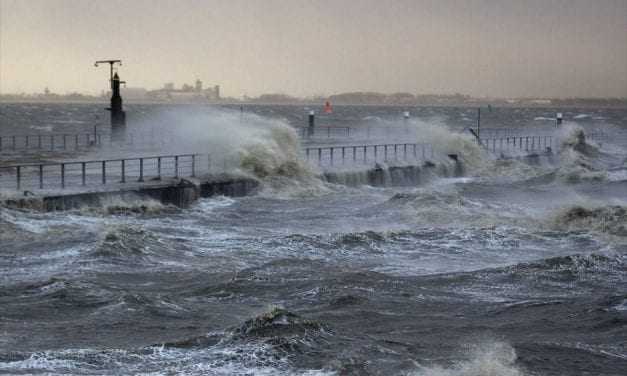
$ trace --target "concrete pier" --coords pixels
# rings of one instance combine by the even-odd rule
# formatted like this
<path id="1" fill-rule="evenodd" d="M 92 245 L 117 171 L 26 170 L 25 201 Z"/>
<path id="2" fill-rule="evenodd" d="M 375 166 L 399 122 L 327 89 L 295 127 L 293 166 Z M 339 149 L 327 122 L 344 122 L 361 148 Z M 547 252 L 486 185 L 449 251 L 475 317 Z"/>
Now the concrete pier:
<path id="1" fill-rule="evenodd" d="M 198 199 L 220 195 L 232 197 L 240 197 L 254 194 L 262 188 L 263 182 L 252 177 L 224 175 L 211 175 L 195 178 L 175 178 L 146 182 L 129 186 L 103 186 L 101 190 L 82 191 L 60 190 L 55 192 L 35 194 L 27 196 L 13 196 L 0 199 L 0 205 L 7 207 L 43 211 L 71 210 L 86 207 L 99 207 L 114 200 L 130 201 L 140 199 L 151 199 L 164 204 L 185 208 L 189 207 Z M 330 183 L 356 186 L 360 185 L 383 186 L 414 186 L 425 183 L 433 178 L 462 176 L 463 170 L 460 162 L 438 163 L 426 162 L 394 166 L 377 164 L 360 170 L 347 171 L 323 172 L 318 178 Z"/>
<path id="2" fill-rule="evenodd" d="M 6 207 L 44 211 L 70 210 L 85 207 L 101 206 L 105 202 L 118 199 L 123 200 L 152 199 L 164 204 L 169 204 L 184 208 L 188 207 L 200 198 L 218 195 L 237 197 L 248 195 L 254 193 L 260 185 L 260 181 L 246 177 L 234 177 L 226 176 L 212 176 L 199 179 L 188 178 L 184 179 L 171 179 L 158 183 L 146 184 L 142 186 L 106 190 L 82 192 L 61 192 L 57 194 L 46 194 L 23 197 L 13 197 L 2 199 L 2 205 Z"/>

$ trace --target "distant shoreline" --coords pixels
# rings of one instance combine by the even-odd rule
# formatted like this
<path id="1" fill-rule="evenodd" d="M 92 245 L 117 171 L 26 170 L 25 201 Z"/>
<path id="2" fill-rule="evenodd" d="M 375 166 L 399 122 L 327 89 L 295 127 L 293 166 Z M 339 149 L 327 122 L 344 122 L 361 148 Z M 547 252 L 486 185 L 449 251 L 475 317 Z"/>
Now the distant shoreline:
<path id="1" fill-rule="evenodd" d="M 393 103 L 332 103 L 333 106 L 387 107 L 411 108 L 432 107 L 450 107 L 469 108 L 486 107 L 490 106 L 493 108 L 572 108 L 591 109 L 595 108 L 612 109 L 627 109 L 627 99 L 613 101 L 609 103 L 603 103 L 603 100 L 587 100 L 565 103 L 560 100 L 554 100 L 558 103 L 553 102 L 549 103 L 536 103 L 523 101 L 514 103 L 495 101 L 471 101 L 459 103 L 409 103 L 405 104 Z M 319 107 L 325 105 L 320 102 L 309 101 L 295 102 L 280 102 L 232 101 L 210 102 L 201 103 L 197 102 L 142 101 L 126 100 L 124 104 L 131 105 L 155 105 L 210 106 L 296 106 Z M 92 100 L 39 100 L 30 98 L 21 100 L 17 99 L 0 99 L 0 104 L 100 104 L 104 106 L 108 106 L 108 101 Z"/>

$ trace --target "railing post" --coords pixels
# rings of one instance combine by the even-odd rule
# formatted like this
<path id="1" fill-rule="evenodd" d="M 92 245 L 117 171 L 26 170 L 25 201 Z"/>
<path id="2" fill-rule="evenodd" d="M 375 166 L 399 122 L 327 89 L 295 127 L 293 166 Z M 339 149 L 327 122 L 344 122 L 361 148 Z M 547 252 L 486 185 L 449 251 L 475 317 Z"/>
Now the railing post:
<path id="1" fill-rule="evenodd" d="M 86 162 L 82 162 L 81 165 L 81 170 L 82 186 L 85 186 L 86 184 Z"/>
<path id="2" fill-rule="evenodd" d="M 345 164 L 345 147 L 343 147 L 341 148 L 342 152 L 342 164 Z"/>
<path id="3" fill-rule="evenodd" d="M 192 168 L 191 177 L 195 177 L 195 159 L 196 155 L 194 153 L 192 156 Z"/>
<path id="4" fill-rule="evenodd" d="M 49 150 L 54 151 L 54 135 L 51 135 L 50 138 L 51 149 Z"/>
<path id="5" fill-rule="evenodd" d="M 43 189 L 43 166 L 41 163 L 39 166 L 39 189 Z"/>
<path id="6" fill-rule="evenodd" d="M 318 164 L 321 165 L 322 161 L 321 163 L 322 155 L 322 148 L 318 148 Z"/>
<path id="7" fill-rule="evenodd" d="M 355 145 L 353 148 L 353 162 L 356 162 L 356 154 L 357 148 Z"/>
<path id="8" fill-rule="evenodd" d="M 141 158 L 139 160 L 139 177 L 138 182 L 142 182 L 144 181 L 143 176 L 143 170 L 144 160 L 145 159 Z"/>
<path id="9" fill-rule="evenodd" d="M 61 165 L 61 188 L 64 189 L 65 187 L 65 165 L 63 162 Z"/>
<path id="10" fill-rule="evenodd" d="M 102 163 L 102 184 L 105 185 L 106 183 L 106 161 L 103 160 Z"/>
<path id="11" fill-rule="evenodd" d="M 377 157 L 377 145 L 374 145 L 374 162 L 376 163 L 378 158 Z"/>
<path id="12" fill-rule="evenodd" d="M 329 148 L 330 150 L 330 164 L 332 167 L 333 163 L 333 149 L 335 148 L 331 147 Z"/>
<path id="13" fill-rule="evenodd" d="M 157 160 L 157 179 L 160 180 L 161 180 L 161 157 L 158 157 Z M 208 163 L 210 166 L 210 157 L 209 155 Z"/>
<path id="14" fill-rule="evenodd" d="M 121 183 L 125 183 L 125 159 L 122 159 L 121 162 Z"/>
<path id="15" fill-rule="evenodd" d="M 404 160 L 407 160 L 407 144 L 403 144 L 404 154 Z"/>
<path id="16" fill-rule="evenodd" d="M 417 159 L 417 146 L 414 142 L 413 147 L 413 153 L 414 159 Z"/>
<path id="17" fill-rule="evenodd" d="M 21 166 L 17 166 L 16 171 L 16 180 L 17 190 L 20 190 L 21 188 Z"/>
<path id="18" fill-rule="evenodd" d="M 178 164 L 179 160 L 178 162 L 178 156 L 173 157 L 175 158 L 175 178 L 178 178 L 179 177 L 178 168 L 179 162 Z"/>
<path id="19" fill-rule="evenodd" d="M 426 157 L 425 152 L 425 144 L 423 143 L 421 144 L 422 154 L 422 160 L 424 161 Z"/>

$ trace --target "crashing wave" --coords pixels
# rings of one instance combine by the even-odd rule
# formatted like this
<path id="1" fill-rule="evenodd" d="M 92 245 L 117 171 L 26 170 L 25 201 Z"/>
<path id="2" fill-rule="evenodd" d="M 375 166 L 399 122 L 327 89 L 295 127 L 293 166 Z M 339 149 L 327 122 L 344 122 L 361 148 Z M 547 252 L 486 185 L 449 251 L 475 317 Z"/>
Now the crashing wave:
<path id="1" fill-rule="evenodd" d="M 616 236 L 627 237 L 627 207 L 617 205 L 615 206 L 607 206 L 588 208 L 581 206 L 574 206 L 562 210 L 557 214 L 553 220 L 555 226 L 560 229 L 569 230 L 591 230 Z"/>
<path id="2" fill-rule="evenodd" d="M 156 214 L 178 210 L 175 206 L 167 205 L 163 204 L 156 200 L 147 198 L 108 198 L 104 197 L 100 199 L 100 206 L 88 206 L 81 208 L 81 211 L 85 213 L 97 213 L 111 215 L 151 214 Z"/>
<path id="3" fill-rule="evenodd" d="M 612 257 L 599 254 L 591 254 L 585 255 L 577 254 L 575 255 L 561 256 L 544 259 L 534 262 L 518 264 L 504 269 L 512 274 L 520 276 L 525 275 L 533 275 L 536 279 L 539 273 L 546 275 L 553 275 L 561 280 L 565 278 L 569 279 L 576 278 L 586 278 L 586 276 L 594 276 L 604 272 L 612 274 L 617 273 L 624 269 L 624 265 L 619 257 Z"/>
<path id="4" fill-rule="evenodd" d="M 262 193 L 296 195 L 310 195 L 324 192 L 328 190 L 309 165 L 300 157 L 300 144 L 295 130 L 287 125 L 277 123 L 269 127 L 253 142 L 242 145 L 238 156 L 240 170 L 260 180 L 265 185 Z"/>
<path id="5" fill-rule="evenodd" d="M 143 229 L 125 225 L 118 225 L 107 229 L 107 231 L 102 238 L 96 245 L 91 253 L 94 256 L 112 260 L 119 259 L 139 258 L 142 259 L 149 255 L 150 245 L 158 243 L 158 240 L 152 235 Z"/>
<path id="6" fill-rule="evenodd" d="M 561 146 L 559 152 L 559 167 L 557 171 L 557 177 L 562 181 L 568 183 L 575 183 L 592 180 L 594 181 L 605 180 L 607 177 L 606 166 L 603 166 L 598 160 L 600 153 L 597 148 L 587 143 L 585 133 L 582 127 L 574 124 L 566 124 L 562 129 L 559 137 L 561 142 Z"/>
<path id="7" fill-rule="evenodd" d="M 291 354 L 297 353 L 302 354 L 306 353 L 308 348 L 315 345 L 317 340 L 322 336 L 328 334 L 323 325 L 315 321 L 304 319 L 294 313 L 282 308 L 274 307 L 268 311 L 248 320 L 241 325 L 227 332 L 218 334 L 214 333 L 164 344 L 162 346 L 180 348 L 210 347 L 217 344 L 260 343 L 274 351 Z"/>

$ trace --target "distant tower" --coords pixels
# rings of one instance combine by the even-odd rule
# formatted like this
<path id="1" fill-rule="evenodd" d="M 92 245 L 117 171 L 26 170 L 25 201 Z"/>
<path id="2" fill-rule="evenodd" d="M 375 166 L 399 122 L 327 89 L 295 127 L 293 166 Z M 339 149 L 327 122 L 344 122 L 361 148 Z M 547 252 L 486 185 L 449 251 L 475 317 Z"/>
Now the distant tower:
<path id="1" fill-rule="evenodd" d="M 201 80 L 197 79 L 195 83 L 195 91 L 197 92 L 201 92 L 203 84 Z"/>
<path id="2" fill-rule="evenodd" d="M 120 80 L 117 71 L 114 75 L 114 65 L 117 64 L 121 65 L 122 64 L 121 60 L 103 60 L 95 62 L 95 66 L 105 63 L 110 65 L 110 83 L 112 95 L 110 102 L 110 107 L 106 109 L 111 112 L 110 120 L 112 137 L 119 139 L 124 137 L 126 122 L 125 112 L 123 110 L 122 99 L 120 93 L 120 84 L 125 84 L 125 82 Z"/>
<path id="3" fill-rule="evenodd" d="M 49 96 L 50 95 L 50 91 L 48 87 L 45 87 L 44 94 L 45 96 Z"/>
<path id="4" fill-rule="evenodd" d="M 113 77 L 112 82 L 112 89 L 111 106 L 109 110 L 111 111 L 111 120 L 112 132 L 117 128 L 118 129 L 126 125 L 125 117 L 125 113 L 123 110 L 123 106 L 122 99 L 120 93 L 120 84 L 125 82 L 120 80 L 120 79 L 116 71 Z"/>
<path id="5" fill-rule="evenodd" d="M 220 85 L 215 85 L 214 87 L 215 99 L 218 100 L 220 99 Z"/>

